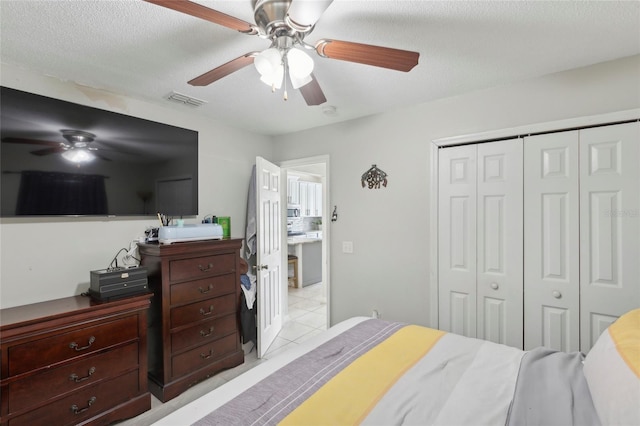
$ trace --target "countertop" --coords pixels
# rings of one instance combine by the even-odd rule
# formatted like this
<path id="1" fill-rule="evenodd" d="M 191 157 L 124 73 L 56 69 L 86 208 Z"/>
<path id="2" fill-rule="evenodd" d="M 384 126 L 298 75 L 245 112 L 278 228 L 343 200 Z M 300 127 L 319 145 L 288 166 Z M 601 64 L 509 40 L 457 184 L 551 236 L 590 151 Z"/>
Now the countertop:
<path id="1" fill-rule="evenodd" d="M 290 245 L 302 244 L 318 242 L 322 242 L 322 235 L 321 231 L 312 231 L 303 235 L 289 236 L 287 239 L 287 244 Z"/>

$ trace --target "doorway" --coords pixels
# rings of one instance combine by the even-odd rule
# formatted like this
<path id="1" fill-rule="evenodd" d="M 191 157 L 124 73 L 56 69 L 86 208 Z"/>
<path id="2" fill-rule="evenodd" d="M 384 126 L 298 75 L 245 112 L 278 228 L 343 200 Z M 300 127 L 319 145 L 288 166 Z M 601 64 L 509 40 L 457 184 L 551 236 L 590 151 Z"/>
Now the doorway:
<path id="1" fill-rule="evenodd" d="M 266 358 L 291 347 L 329 327 L 330 323 L 329 295 L 330 289 L 328 248 L 330 247 L 329 240 L 329 159 L 327 155 L 280 162 L 283 182 L 290 177 L 297 177 L 302 180 L 320 183 L 321 193 L 321 204 L 318 208 L 319 217 L 304 212 L 301 233 L 293 240 L 287 233 L 287 217 L 286 210 L 283 211 L 283 248 L 286 241 L 288 250 L 282 250 L 283 256 L 282 265 L 288 265 L 289 250 L 293 255 L 298 249 L 298 260 L 301 264 L 302 275 L 309 275 L 304 273 L 305 256 L 315 252 L 312 247 L 319 244 L 305 239 L 308 234 L 316 238 L 320 236 L 320 262 L 321 278 L 317 280 L 312 278 L 303 284 L 303 276 L 298 276 L 298 286 L 289 286 L 288 273 L 289 268 L 283 267 L 282 291 L 283 328 L 266 354 Z M 290 201 L 285 194 L 284 204 Z M 306 251 L 301 252 L 304 244 Z M 297 243 L 302 239 L 305 243 Z M 313 269 L 308 266 L 307 271 Z"/>

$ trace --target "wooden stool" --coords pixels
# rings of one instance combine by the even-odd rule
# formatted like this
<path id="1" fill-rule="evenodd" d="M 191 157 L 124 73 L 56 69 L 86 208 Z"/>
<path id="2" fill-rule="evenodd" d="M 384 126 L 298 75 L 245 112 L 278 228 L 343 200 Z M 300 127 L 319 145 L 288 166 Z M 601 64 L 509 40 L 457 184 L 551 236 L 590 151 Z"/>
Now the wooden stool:
<path id="1" fill-rule="evenodd" d="M 297 273 L 298 269 L 298 260 L 297 256 L 293 255 L 288 255 L 288 266 L 293 264 L 293 275 L 291 276 L 288 275 L 288 285 L 297 288 L 298 286 L 298 277 Z"/>

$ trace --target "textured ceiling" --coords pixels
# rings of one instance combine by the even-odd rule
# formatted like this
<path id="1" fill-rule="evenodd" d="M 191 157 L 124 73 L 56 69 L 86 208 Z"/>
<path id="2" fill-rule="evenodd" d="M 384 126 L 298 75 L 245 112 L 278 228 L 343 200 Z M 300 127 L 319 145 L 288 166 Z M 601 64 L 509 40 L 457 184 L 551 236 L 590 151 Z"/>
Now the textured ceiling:
<path id="1" fill-rule="evenodd" d="M 420 52 L 419 66 L 406 73 L 314 56 L 316 76 L 327 98 L 326 104 L 309 108 L 297 91 L 291 91 L 288 102 L 261 82 L 255 68 L 249 66 L 205 87 L 191 87 L 187 81 L 247 52 L 266 49 L 269 42 L 256 36 L 248 36 L 218 25 L 139 0 L 52 0 L 46 1 L 0 0 L 1 60 L 47 75 L 211 117 L 233 126 L 264 134 L 275 135 L 306 129 L 551 73 L 632 55 L 640 54 L 640 1 L 366 1 L 334 0 L 305 41 L 313 43 L 322 37 L 391 47 Z M 197 2 L 249 22 L 254 22 L 251 2 L 247 0 Z M 207 101 L 203 107 L 195 108 L 169 102 L 164 98 L 173 91 Z M 323 106 L 334 106 L 337 112 L 334 116 L 323 115 Z"/>

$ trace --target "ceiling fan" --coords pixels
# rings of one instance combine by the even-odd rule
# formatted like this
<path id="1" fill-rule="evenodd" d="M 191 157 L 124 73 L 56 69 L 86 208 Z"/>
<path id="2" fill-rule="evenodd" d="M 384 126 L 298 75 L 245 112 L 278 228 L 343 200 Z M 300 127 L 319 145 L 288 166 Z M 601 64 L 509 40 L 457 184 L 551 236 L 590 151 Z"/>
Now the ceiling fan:
<path id="1" fill-rule="evenodd" d="M 419 53 L 403 50 L 339 40 L 321 39 L 313 45 L 306 43 L 305 39 L 313 30 L 316 23 L 334 0 L 252 0 L 256 25 L 188 0 L 145 0 L 145 1 L 212 22 L 249 35 L 255 35 L 271 41 L 271 47 L 261 52 L 249 52 L 201 75 L 189 81 L 190 86 L 206 86 L 253 63 L 261 74 L 261 80 L 272 87 L 273 92 L 284 84 L 284 100 L 288 99 L 286 88 L 289 80 L 293 88 L 299 89 L 308 106 L 319 105 L 326 102 L 326 98 L 317 80 L 313 74 L 313 61 L 303 50 L 314 50 L 321 57 L 341 60 L 406 72 L 417 66 Z"/>
<path id="2" fill-rule="evenodd" d="M 2 143 L 12 143 L 27 144 L 48 146 L 50 147 L 37 150 L 31 152 L 32 155 L 43 156 L 53 154 L 61 154 L 63 158 L 75 163 L 81 163 L 91 161 L 97 157 L 107 161 L 111 160 L 97 153 L 98 148 L 90 146 L 90 143 L 94 141 L 96 137 L 94 134 L 80 130 L 65 129 L 61 130 L 62 136 L 69 143 L 34 139 L 7 137 L 2 139 Z"/>

